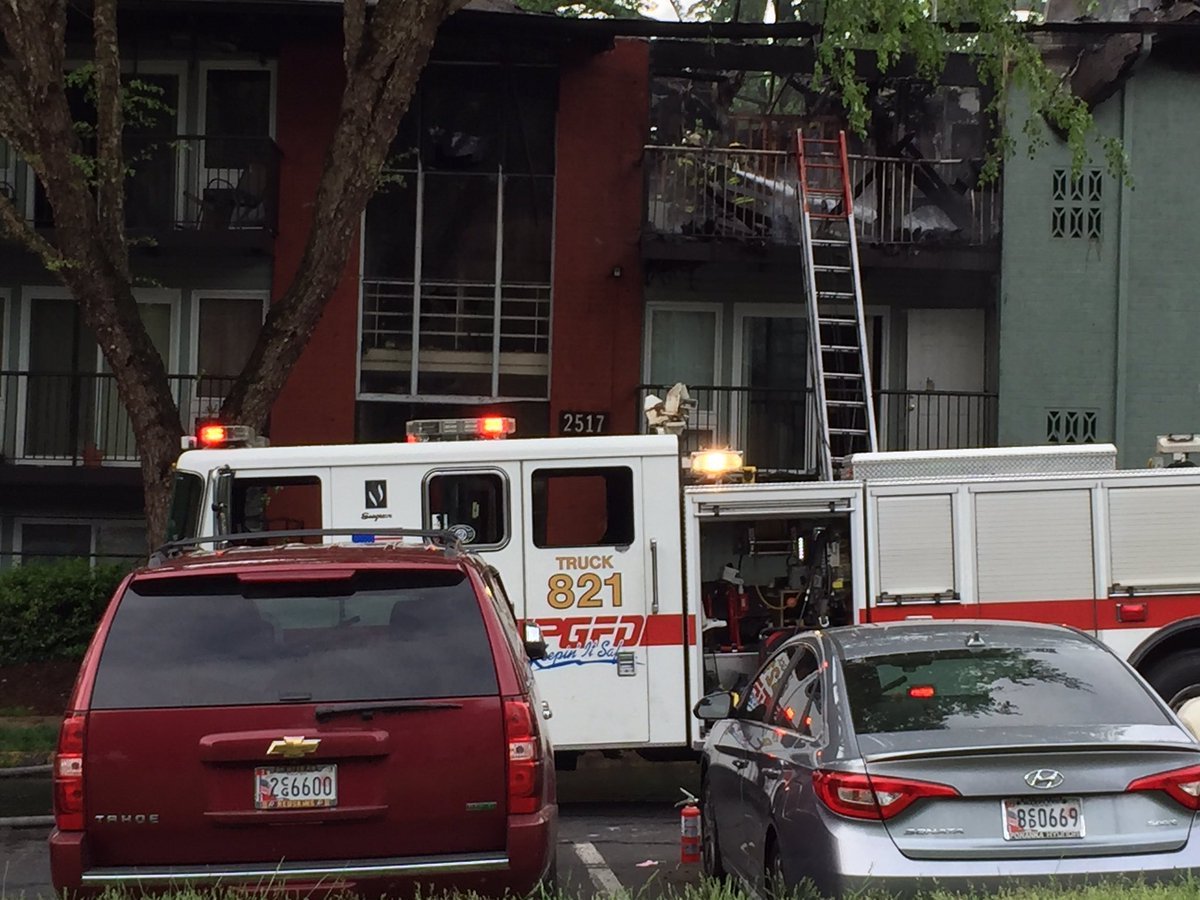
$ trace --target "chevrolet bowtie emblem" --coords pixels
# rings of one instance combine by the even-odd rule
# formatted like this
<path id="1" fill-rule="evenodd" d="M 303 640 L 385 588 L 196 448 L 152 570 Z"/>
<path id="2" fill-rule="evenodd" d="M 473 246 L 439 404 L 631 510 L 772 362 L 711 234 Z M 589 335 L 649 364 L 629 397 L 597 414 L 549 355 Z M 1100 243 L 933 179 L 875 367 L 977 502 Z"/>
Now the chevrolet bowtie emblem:
<path id="1" fill-rule="evenodd" d="M 309 739 L 302 736 L 284 736 L 283 738 L 272 741 L 267 751 L 267 756 L 281 756 L 285 758 L 298 758 L 315 752 L 320 743 L 320 739 Z"/>

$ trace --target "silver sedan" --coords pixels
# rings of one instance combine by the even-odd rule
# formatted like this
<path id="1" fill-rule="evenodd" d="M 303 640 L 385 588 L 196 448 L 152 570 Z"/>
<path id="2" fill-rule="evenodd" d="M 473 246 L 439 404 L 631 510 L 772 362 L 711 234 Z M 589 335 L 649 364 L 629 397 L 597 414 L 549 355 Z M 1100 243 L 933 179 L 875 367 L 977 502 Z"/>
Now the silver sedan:
<path id="1" fill-rule="evenodd" d="M 810 887 L 828 897 L 871 888 L 896 894 L 932 888 L 985 890 L 1014 879 L 1065 882 L 1127 874 L 1151 881 L 1200 871 L 1200 836 L 1191 834 L 1200 802 L 1200 744 L 1134 671 L 1098 641 L 1081 632 L 1053 626 L 926 621 L 841 628 L 795 636 L 769 657 L 741 696 L 715 693 L 699 701 L 696 714 L 710 723 L 703 758 L 703 851 L 708 875 L 734 874 L 757 889 Z"/>

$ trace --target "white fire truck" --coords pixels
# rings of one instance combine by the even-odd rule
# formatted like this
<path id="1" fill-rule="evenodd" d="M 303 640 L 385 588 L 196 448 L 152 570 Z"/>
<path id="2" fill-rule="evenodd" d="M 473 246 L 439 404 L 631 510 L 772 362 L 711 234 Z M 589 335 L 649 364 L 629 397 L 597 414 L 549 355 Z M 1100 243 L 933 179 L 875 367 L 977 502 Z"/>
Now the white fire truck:
<path id="1" fill-rule="evenodd" d="M 1200 469 L 1116 470 L 1112 445 L 855 455 L 852 481 L 739 484 L 730 454 L 699 455 L 691 463 L 711 484 L 686 484 L 675 435 L 440 441 L 427 438 L 502 436 L 512 420 L 488 419 L 424 423 L 407 443 L 300 447 L 257 447 L 235 428 L 211 429 L 178 460 L 171 515 L 171 538 L 197 537 L 294 529 L 362 528 L 362 540 L 387 527 L 447 528 L 496 567 L 518 618 L 539 623 L 548 645 L 548 658 L 535 663 L 540 689 L 554 711 L 549 725 L 557 750 L 636 749 L 648 755 L 697 746 L 703 734 L 690 708 L 709 689 L 735 687 L 754 670 L 767 646 L 796 629 L 910 618 L 1016 619 L 1073 625 L 1096 634 L 1129 659 L 1176 708 L 1200 690 Z"/>

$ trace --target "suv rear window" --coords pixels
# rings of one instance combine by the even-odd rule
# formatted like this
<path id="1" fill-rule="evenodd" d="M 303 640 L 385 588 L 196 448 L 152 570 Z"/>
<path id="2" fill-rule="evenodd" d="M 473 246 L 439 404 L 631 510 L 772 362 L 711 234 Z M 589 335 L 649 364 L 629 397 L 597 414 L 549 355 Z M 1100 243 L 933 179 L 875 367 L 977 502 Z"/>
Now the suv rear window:
<path id="1" fill-rule="evenodd" d="M 1100 648 L 1080 643 L 1041 648 L 947 649 L 849 659 L 843 665 L 852 720 L 858 734 L 908 732 L 961 728 L 1169 724 L 1146 692 L 1115 658 Z"/>
<path id="2" fill-rule="evenodd" d="M 498 693 L 494 662 L 479 603 L 467 575 L 453 569 L 353 573 L 352 577 L 315 581 L 243 583 L 234 575 L 135 580 L 122 598 L 101 654 L 91 706 L 95 709 L 182 707 L 481 696 Z"/>

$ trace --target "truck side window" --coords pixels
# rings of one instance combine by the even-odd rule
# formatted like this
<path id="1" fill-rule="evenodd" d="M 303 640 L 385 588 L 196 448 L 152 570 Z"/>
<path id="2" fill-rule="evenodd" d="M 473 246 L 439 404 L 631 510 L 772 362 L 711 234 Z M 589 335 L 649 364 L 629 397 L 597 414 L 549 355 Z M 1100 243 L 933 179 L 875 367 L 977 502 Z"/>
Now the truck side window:
<path id="1" fill-rule="evenodd" d="M 234 533 L 249 533 L 323 529 L 321 481 L 315 476 L 299 477 L 233 479 L 231 528 Z M 315 536 L 302 540 L 313 543 L 320 543 L 321 537 Z"/>
<path id="2" fill-rule="evenodd" d="M 498 472 L 470 472 L 466 473 L 440 473 L 429 476 L 425 484 L 425 522 L 427 527 L 455 529 L 463 542 L 474 549 L 501 546 L 507 543 L 509 537 L 508 518 L 508 481 Z"/>
<path id="3" fill-rule="evenodd" d="M 531 484 L 532 502 L 533 538 L 535 546 L 542 548 L 607 546 L 629 546 L 635 538 L 633 475 L 630 467 L 606 467 L 566 469 L 539 469 L 534 471 Z"/>

